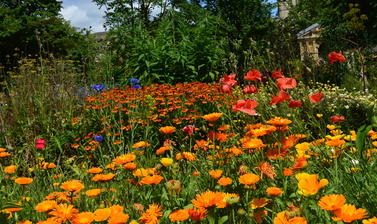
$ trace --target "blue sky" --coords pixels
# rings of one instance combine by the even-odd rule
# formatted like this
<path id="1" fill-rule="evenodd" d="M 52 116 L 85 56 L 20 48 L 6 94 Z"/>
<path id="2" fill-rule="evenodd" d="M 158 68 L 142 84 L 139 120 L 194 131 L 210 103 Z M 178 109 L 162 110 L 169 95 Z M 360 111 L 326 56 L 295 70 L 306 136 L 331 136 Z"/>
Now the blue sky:
<path id="1" fill-rule="evenodd" d="M 104 31 L 103 23 L 105 22 L 104 15 L 104 9 L 99 9 L 97 5 L 90 0 L 62 0 L 63 4 L 63 8 L 61 11 L 62 16 L 67 20 L 74 26 L 80 28 L 85 28 L 90 29 L 94 32 L 99 32 Z M 267 0 L 270 2 L 276 2 L 276 0 Z"/>

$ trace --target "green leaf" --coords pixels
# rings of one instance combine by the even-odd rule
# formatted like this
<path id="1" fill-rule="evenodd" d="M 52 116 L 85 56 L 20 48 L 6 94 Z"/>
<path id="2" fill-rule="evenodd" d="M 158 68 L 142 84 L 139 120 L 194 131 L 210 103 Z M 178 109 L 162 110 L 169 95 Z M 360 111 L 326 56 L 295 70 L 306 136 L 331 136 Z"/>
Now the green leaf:
<path id="1" fill-rule="evenodd" d="M 221 218 L 220 219 L 218 222 L 218 224 L 222 224 L 226 222 L 228 220 L 228 216 L 224 216 Z"/>
<path id="2" fill-rule="evenodd" d="M 371 121 L 371 123 L 374 128 L 377 128 L 377 116 L 372 116 Z"/>
<path id="3" fill-rule="evenodd" d="M 215 220 L 214 217 L 211 216 L 207 218 L 209 222 L 209 224 L 215 224 Z"/>
<path id="4" fill-rule="evenodd" d="M 368 134 L 368 132 L 372 129 L 372 125 L 364 125 L 360 127 L 357 132 L 356 145 L 357 148 L 360 152 L 361 153 L 363 152 L 365 148 L 365 144 L 366 138 Z"/>

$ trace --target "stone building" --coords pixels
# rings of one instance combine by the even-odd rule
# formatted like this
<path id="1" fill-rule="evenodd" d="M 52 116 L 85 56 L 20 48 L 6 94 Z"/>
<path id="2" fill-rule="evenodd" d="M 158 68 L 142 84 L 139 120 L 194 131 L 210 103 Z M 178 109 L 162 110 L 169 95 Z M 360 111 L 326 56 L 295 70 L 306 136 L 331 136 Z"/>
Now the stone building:
<path id="1" fill-rule="evenodd" d="M 280 19 L 284 19 L 287 18 L 291 7 L 293 7 L 298 4 L 298 0 L 279 0 L 278 3 L 278 15 Z"/>
<path id="2" fill-rule="evenodd" d="M 299 44 L 300 50 L 300 54 L 301 60 L 308 59 L 312 59 L 318 63 L 320 58 L 319 55 L 320 43 L 319 39 L 320 35 L 320 25 L 316 23 L 300 31 L 296 36 Z M 278 0 L 278 11 L 279 19 L 284 19 L 288 17 L 290 9 L 298 4 L 299 0 Z"/>

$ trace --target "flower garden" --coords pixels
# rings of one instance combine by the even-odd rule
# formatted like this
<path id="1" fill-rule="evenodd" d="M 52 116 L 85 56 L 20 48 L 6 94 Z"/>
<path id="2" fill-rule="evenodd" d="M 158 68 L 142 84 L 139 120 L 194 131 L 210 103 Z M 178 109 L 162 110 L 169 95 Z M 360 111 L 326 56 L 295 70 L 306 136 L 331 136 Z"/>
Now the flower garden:
<path id="1" fill-rule="evenodd" d="M 93 85 L 93 94 L 87 96 L 79 116 L 67 118 L 65 125 L 66 130 L 76 134 L 70 143 L 61 147 L 41 136 L 35 136 L 35 142 L 26 160 L 23 152 L 4 146 L 0 150 L 0 223 L 37 224 L 53 224 L 68 223 L 79 224 L 102 223 L 115 224 L 132 223 L 207 223 L 212 224 L 235 223 L 266 223 L 283 224 L 306 223 L 357 223 L 370 224 L 377 223 L 376 193 L 377 169 L 377 138 L 376 97 L 363 93 L 354 95 L 331 85 L 304 84 L 278 70 L 265 74 L 252 68 L 246 75 L 225 75 L 216 83 L 155 84 L 144 86 L 135 78 L 130 80 L 130 85 L 109 89 L 102 85 Z M 345 58 L 335 52 L 329 57 L 331 64 L 343 62 Z"/>

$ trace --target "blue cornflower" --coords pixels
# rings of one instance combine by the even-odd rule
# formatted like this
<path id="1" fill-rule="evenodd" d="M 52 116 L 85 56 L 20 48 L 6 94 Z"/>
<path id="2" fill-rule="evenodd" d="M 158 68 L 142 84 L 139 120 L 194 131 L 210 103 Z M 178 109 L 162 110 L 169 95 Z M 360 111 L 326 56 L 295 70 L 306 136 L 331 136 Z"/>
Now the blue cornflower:
<path id="1" fill-rule="evenodd" d="M 102 91 L 105 87 L 104 85 L 100 84 L 98 85 L 93 85 L 92 88 L 98 92 Z"/>
<path id="2" fill-rule="evenodd" d="M 141 88 L 141 85 L 137 84 L 133 86 L 132 87 L 132 88 L 137 89 Z"/>
<path id="3" fill-rule="evenodd" d="M 140 81 L 136 78 L 131 78 L 130 81 L 132 84 L 136 84 Z"/>
<path id="4" fill-rule="evenodd" d="M 98 142 L 102 142 L 104 140 L 103 136 L 98 135 L 94 137 L 94 140 Z"/>

